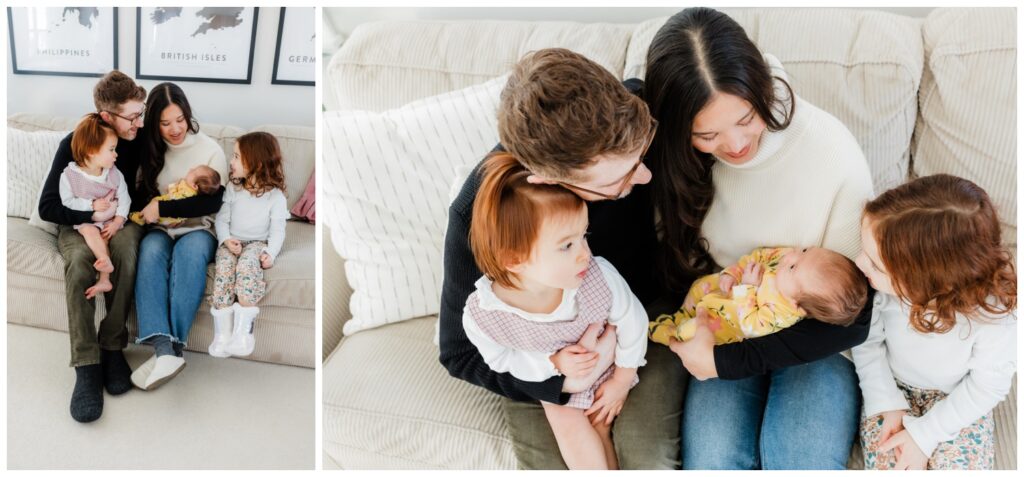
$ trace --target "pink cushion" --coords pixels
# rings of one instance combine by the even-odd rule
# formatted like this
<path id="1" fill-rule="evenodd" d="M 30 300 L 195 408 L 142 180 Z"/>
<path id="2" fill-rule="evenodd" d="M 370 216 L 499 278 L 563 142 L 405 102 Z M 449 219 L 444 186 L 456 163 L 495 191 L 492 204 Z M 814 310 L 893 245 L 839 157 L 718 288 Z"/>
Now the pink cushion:
<path id="1" fill-rule="evenodd" d="M 290 212 L 294 215 L 305 219 L 311 223 L 315 223 L 315 179 L 316 175 L 314 170 L 309 179 L 302 197 L 295 203 Z"/>

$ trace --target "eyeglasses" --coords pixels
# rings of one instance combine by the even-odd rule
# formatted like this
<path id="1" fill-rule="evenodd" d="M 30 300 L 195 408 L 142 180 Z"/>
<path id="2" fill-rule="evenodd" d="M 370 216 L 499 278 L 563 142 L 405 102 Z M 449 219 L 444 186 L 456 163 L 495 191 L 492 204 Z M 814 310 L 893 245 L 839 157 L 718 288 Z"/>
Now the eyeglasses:
<path id="1" fill-rule="evenodd" d="M 136 114 L 130 117 L 123 116 L 115 112 L 108 110 L 104 111 L 117 117 L 125 120 L 132 124 L 142 119 L 145 113 L 145 108 L 143 110 Z"/>
<path id="2" fill-rule="evenodd" d="M 622 197 L 632 178 L 643 162 L 646 155 L 653 141 L 657 127 L 658 122 L 652 119 L 652 124 L 650 133 L 645 146 L 638 159 L 637 162 L 621 180 L 621 185 L 617 193 L 614 195 L 607 194 L 571 184 L 570 183 L 558 181 L 557 183 L 562 186 L 575 191 L 594 195 L 611 200 L 616 200 Z"/>

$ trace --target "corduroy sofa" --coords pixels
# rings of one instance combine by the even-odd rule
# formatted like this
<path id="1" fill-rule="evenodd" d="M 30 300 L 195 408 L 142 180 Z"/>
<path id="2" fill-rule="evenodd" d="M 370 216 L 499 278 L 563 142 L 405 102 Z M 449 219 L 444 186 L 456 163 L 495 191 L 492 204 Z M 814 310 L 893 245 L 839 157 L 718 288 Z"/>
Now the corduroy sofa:
<path id="1" fill-rule="evenodd" d="M 24 177 L 27 170 L 46 172 L 54 156 L 35 150 L 18 150 L 18 146 L 39 145 L 38 141 L 12 140 L 21 131 L 55 131 L 42 146 L 56 152 L 58 141 L 73 128 L 79 119 L 27 113 L 17 113 L 8 117 L 8 142 L 9 202 L 7 224 L 7 318 L 10 323 L 67 332 L 68 324 L 65 297 L 63 260 L 56 247 L 56 236 L 42 228 L 30 225 L 26 212 L 12 212 L 12 208 L 28 211 L 38 202 L 38 184 L 34 203 L 30 191 L 35 179 L 40 186 L 42 179 Z M 284 245 L 274 267 L 266 271 L 267 295 L 259 304 L 261 312 L 255 326 L 256 350 L 245 359 L 313 368 L 316 364 L 315 341 L 315 227 L 310 223 L 293 218 L 288 220 Z M 270 125 L 252 129 L 272 133 L 279 141 L 283 152 L 289 208 L 298 201 L 315 169 L 315 133 L 312 127 Z M 186 349 L 205 353 L 212 340 L 213 328 L 208 302 L 204 299 L 190 333 Z M 224 147 L 226 159 L 231 157 L 235 139 L 248 132 L 236 127 L 202 123 L 201 130 Z M 134 306 L 128 324 L 132 339 L 137 335 Z M 207 297 L 212 291 L 214 264 L 208 267 Z M 105 314 L 101 297 L 97 302 L 97 321 Z M 14 164 L 24 160 L 45 161 L 45 164 Z M 32 202 L 20 207 L 16 200 Z"/>
<path id="2" fill-rule="evenodd" d="M 830 9 L 724 9 L 741 24 L 762 50 L 780 59 L 797 94 L 841 119 L 858 139 L 871 168 L 877 193 L 915 176 L 944 172 L 975 180 L 991 194 L 1000 210 L 1005 244 L 1016 250 L 1016 17 L 1014 9 L 936 9 L 925 19 L 873 11 Z M 350 319 L 349 300 L 353 293 L 346 274 L 346 260 L 331 245 L 331 232 L 325 226 L 323 278 L 324 293 L 323 442 L 325 468 L 480 469 L 515 469 L 516 461 L 497 395 L 449 376 L 439 362 L 435 337 L 436 313 L 342 336 L 342 326 Z M 360 25 L 331 59 L 324 76 L 325 109 L 384 111 L 416 100 L 477 84 L 506 73 L 522 54 L 544 47 L 564 47 L 583 53 L 621 78 L 643 77 L 646 49 L 665 17 L 633 25 L 490 21 L 386 21 Z M 996 408 L 997 469 L 1016 469 L 1016 384 L 1007 399 Z M 851 450 L 850 468 L 862 467 L 859 446 Z M 335 159 L 325 154 L 325 165 Z"/>

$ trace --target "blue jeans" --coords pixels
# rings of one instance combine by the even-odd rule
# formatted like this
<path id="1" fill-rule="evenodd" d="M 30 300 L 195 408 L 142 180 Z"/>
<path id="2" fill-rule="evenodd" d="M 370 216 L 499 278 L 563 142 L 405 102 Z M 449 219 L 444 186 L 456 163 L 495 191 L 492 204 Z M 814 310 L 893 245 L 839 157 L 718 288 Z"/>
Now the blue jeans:
<path id="1" fill-rule="evenodd" d="M 207 276 L 207 265 L 211 262 L 216 245 L 216 238 L 207 231 L 196 231 L 174 238 L 161 230 L 150 230 L 140 242 L 136 279 L 136 304 L 138 319 L 138 344 L 158 335 L 169 336 L 173 343 L 185 344 L 205 291 Z"/>
<path id="2" fill-rule="evenodd" d="M 692 378 L 687 390 L 682 421 L 682 469 L 845 469 L 858 428 L 861 398 L 856 372 L 852 362 L 837 354 L 821 360 L 772 371 L 767 374 L 739 380 L 710 379 L 702 382 Z"/>

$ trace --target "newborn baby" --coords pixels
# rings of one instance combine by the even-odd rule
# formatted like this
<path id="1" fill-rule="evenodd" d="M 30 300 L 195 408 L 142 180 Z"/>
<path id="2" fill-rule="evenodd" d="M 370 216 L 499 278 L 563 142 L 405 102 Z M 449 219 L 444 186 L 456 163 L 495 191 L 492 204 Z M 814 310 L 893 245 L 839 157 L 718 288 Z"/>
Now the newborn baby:
<path id="1" fill-rule="evenodd" d="M 182 180 L 169 186 L 168 192 L 155 198 L 157 201 L 182 199 L 192 197 L 199 194 L 208 195 L 216 193 L 220 186 L 221 179 L 219 173 L 209 166 L 199 165 L 190 169 Z M 179 225 L 186 220 L 183 218 L 160 217 L 156 223 L 167 226 Z M 140 212 L 131 212 L 130 219 L 141 226 L 146 224 Z"/>
<path id="2" fill-rule="evenodd" d="M 648 325 L 651 341 L 668 345 L 670 336 L 683 341 L 692 338 L 696 330 L 697 309 L 707 310 L 717 345 L 766 335 L 788 327 L 805 317 L 846 327 L 855 320 L 867 302 L 867 280 L 851 260 L 838 253 L 819 247 L 802 248 L 759 248 L 720 273 L 705 276 L 694 282 L 680 309 L 672 315 L 662 315 Z"/>

